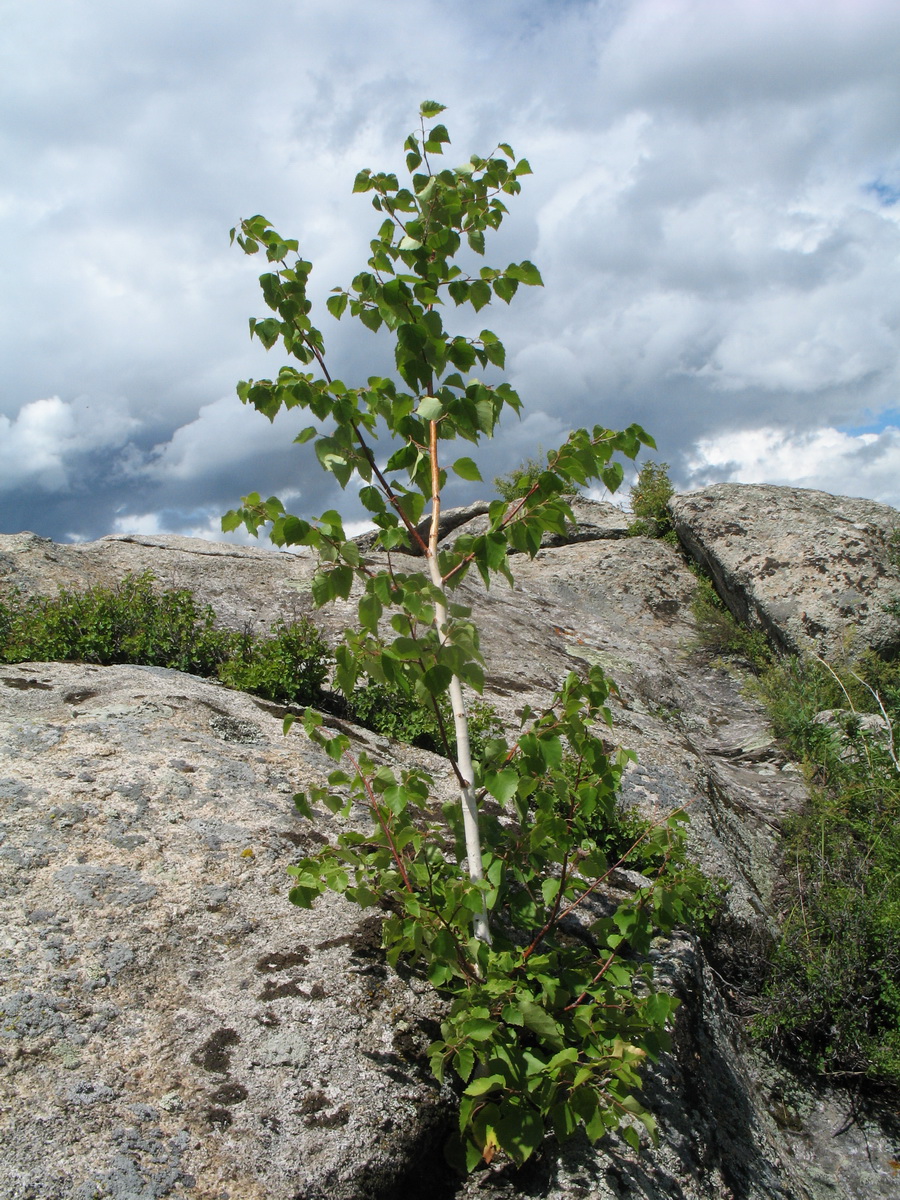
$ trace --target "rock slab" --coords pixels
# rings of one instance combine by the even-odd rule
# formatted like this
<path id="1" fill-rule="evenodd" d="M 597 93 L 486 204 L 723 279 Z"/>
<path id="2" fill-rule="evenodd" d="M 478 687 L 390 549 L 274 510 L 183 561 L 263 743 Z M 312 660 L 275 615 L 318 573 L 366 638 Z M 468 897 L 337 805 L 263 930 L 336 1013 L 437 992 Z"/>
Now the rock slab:
<path id="1" fill-rule="evenodd" d="M 796 488 L 724 483 L 673 498 L 669 505 L 680 540 L 691 557 L 710 572 L 722 598 L 740 621 L 762 628 L 783 649 L 796 653 L 811 650 L 832 658 L 870 648 L 889 656 L 900 650 L 900 618 L 885 611 L 885 606 L 900 597 L 899 545 L 891 540 L 900 528 L 900 511 L 873 501 Z"/>
<path id="2" fill-rule="evenodd" d="M 326 816 L 314 831 L 294 813 L 292 793 L 326 777 L 329 761 L 301 734 L 284 739 L 278 713 L 212 683 L 156 668 L 29 664 L 0 668 L 0 763 L 3 980 L 0 1028 L 0 1194 L 7 1200 L 148 1200 L 161 1196 L 197 1200 L 355 1200 L 386 1195 L 403 1178 L 446 1117 L 447 1102 L 422 1060 L 439 1008 L 428 985 L 403 980 L 383 964 L 379 920 L 332 896 L 309 914 L 287 904 L 285 866 L 329 833 Z M 368 751 L 384 758 L 386 746 L 370 740 Z"/>

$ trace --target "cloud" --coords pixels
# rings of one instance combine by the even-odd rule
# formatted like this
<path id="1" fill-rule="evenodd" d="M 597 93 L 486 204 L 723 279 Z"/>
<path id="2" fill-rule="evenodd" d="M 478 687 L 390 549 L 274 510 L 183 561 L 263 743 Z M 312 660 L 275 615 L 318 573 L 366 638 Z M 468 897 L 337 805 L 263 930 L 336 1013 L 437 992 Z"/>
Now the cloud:
<path id="1" fill-rule="evenodd" d="M 900 508 L 900 427 L 889 426 L 878 433 L 849 434 L 833 428 L 821 428 L 791 435 L 773 428 L 760 428 L 701 440 L 686 463 L 692 485 L 701 486 L 717 481 L 762 482 L 824 490 L 852 496 L 863 495 Z"/>
<path id="2" fill-rule="evenodd" d="M 140 423 L 112 403 L 77 401 L 68 404 L 56 396 L 25 404 L 13 420 L 0 414 L 0 492 L 36 488 L 48 492 L 65 492 L 86 487 L 85 475 L 90 472 L 91 460 L 110 450 L 120 451 L 127 446 L 129 436 Z"/>

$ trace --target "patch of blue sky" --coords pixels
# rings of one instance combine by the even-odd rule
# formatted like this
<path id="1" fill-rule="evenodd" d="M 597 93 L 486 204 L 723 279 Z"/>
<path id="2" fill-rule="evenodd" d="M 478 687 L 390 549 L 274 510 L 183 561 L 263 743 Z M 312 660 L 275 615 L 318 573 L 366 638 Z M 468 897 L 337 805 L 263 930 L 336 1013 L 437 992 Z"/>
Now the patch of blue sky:
<path id="1" fill-rule="evenodd" d="M 900 407 L 883 411 L 874 416 L 871 421 L 859 424 L 840 424 L 836 426 L 839 431 L 853 437 L 857 437 L 867 434 L 881 434 L 888 428 L 900 428 Z"/>
<path id="2" fill-rule="evenodd" d="M 883 178 L 877 178 L 863 185 L 863 190 L 875 196 L 882 205 L 886 207 L 892 206 L 900 200 L 900 183 L 889 181 Z"/>

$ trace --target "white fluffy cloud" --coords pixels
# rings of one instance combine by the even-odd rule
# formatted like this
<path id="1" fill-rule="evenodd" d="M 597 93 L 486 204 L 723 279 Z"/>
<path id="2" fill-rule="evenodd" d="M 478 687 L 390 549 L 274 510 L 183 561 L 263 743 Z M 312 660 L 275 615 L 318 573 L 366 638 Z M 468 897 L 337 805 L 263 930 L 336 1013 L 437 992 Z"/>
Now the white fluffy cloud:
<path id="1" fill-rule="evenodd" d="M 86 486 L 82 472 L 90 470 L 89 457 L 103 451 L 121 451 L 127 446 L 129 436 L 140 423 L 110 403 L 81 400 L 70 403 L 54 396 L 25 404 L 13 420 L 0 414 L 0 492 L 37 488 L 47 492 L 67 491 Z"/>
<path id="2" fill-rule="evenodd" d="M 697 486 L 724 480 L 748 483 L 761 482 L 825 490 L 847 495 L 866 496 L 900 508 L 900 429 L 891 425 L 878 433 L 849 434 L 832 428 L 822 428 L 791 435 L 771 428 L 741 431 L 701 440 L 687 463 L 692 483 Z"/>

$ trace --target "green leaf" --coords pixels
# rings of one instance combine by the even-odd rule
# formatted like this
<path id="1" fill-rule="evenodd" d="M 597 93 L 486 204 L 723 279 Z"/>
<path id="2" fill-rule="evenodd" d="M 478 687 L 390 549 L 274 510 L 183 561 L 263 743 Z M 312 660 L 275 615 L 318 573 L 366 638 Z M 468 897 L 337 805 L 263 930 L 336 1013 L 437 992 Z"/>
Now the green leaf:
<path id="1" fill-rule="evenodd" d="M 498 772 L 491 772 L 486 774 L 484 778 L 484 785 L 490 794 L 501 804 L 506 804 L 516 793 L 519 781 L 519 774 L 514 770 L 509 768 Z"/>
<path id="2" fill-rule="evenodd" d="M 454 1057 L 454 1069 L 462 1081 L 466 1082 L 469 1078 L 474 1067 L 475 1059 L 475 1053 L 471 1046 L 465 1044 L 458 1047 Z"/>
<path id="3" fill-rule="evenodd" d="M 334 586 L 332 578 L 332 573 L 319 570 L 313 577 L 311 585 L 312 596 L 316 607 L 321 607 L 334 598 Z"/>
<path id="4" fill-rule="evenodd" d="M 454 280 L 448 284 L 448 291 L 457 306 L 464 302 L 469 298 L 470 284 L 463 280 Z"/>
<path id="5" fill-rule="evenodd" d="M 488 305 L 491 301 L 491 289 L 490 284 L 482 280 L 478 280 L 471 283 L 468 288 L 468 298 L 472 304 L 476 312 Z"/>
<path id="6" fill-rule="evenodd" d="M 472 250 L 483 256 L 485 249 L 485 242 L 484 233 L 476 228 L 468 232 L 467 237 L 468 243 Z"/>
<path id="7" fill-rule="evenodd" d="M 525 1025 L 529 1029 L 550 1046 L 559 1049 L 563 1049 L 563 1041 L 559 1027 L 546 1010 L 532 1002 L 524 1001 L 520 1006 Z"/>
<path id="8" fill-rule="evenodd" d="M 433 696 L 443 695 L 449 688 L 452 678 L 452 673 L 449 668 L 438 663 L 423 674 L 423 683 L 428 692 Z"/>
<path id="9" fill-rule="evenodd" d="M 512 278 L 507 275 L 503 275 L 494 280 L 492 284 L 494 291 L 498 297 L 508 304 L 515 294 L 518 288 L 518 281 Z"/>
<path id="10" fill-rule="evenodd" d="M 444 111 L 446 107 L 438 102 L 431 100 L 421 102 L 419 111 L 421 116 L 427 119 L 431 118 Z"/>
<path id="11" fill-rule="evenodd" d="M 329 296 L 326 301 L 326 305 L 329 311 L 335 318 L 340 319 L 346 309 L 349 299 L 349 297 L 345 291 L 338 294 Z"/>
<path id="12" fill-rule="evenodd" d="M 476 1017 L 462 1023 L 462 1031 L 466 1037 L 476 1042 L 485 1041 L 493 1037 L 497 1030 L 497 1024 L 488 1018 L 480 1018 Z"/>
<path id="13" fill-rule="evenodd" d="M 511 1101 L 501 1106 L 501 1118 L 496 1122 L 495 1129 L 501 1147 L 518 1163 L 522 1163 L 528 1159 L 540 1145 L 544 1137 L 544 1125 L 540 1115 L 523 1101 Z"/>
<path id="14" fill-rule="evenodd" d="M 312 908 L 315 901 L 319 897 L 320 893 L 318 888 L 303 886 L 294 886 L 288 893 L 288 898 L 291 903 L 300 907 L 308 909 Z"/>
<path id="15" fill-rule="evenodd" d="M 358 607 L 360 627 L 374 633 L 377 629 L 378 624 L 383 612 L 383 607 L 376 595 L 366 594 L 360 598 Z"/>
<path id="16" fill-rule="evenodd" d="M 438 420 L 443 413 L 443 406 L 439 400 L 435 397 L 426 395 L 422 397 L 417 408 L 417 413 L 422 419 L 427 421 Z"/>
<path id="17" fill-rule="evenodd" d="M 357 314 L 362 324 L 372 331 L 376 333 L 383 323 L 383 319 L 377 307 L 362 307 Z"/>
<path id="18" fill-rule="evenodd" d="M 454 472 L 464 480 L 473 481 L 481 481 L 482 477 L 476 464 L 470 457 L 464 457 L 454 461 L 452 468 Z"/>
<path id="19" fill-rule="evenodd" d="M 340 565 L 333 568 L 329 573 L 332 581 L 334 595 L 343 599 L 348 599 L 353 581 L 353 571 L 350 566 Z"/>
<path id="20" fill-rule="evenodd" d="M 556 736 L 539 738 L 539 751 L 548 770 L 555 771 L 561 768 L 563 760 L 563 747 L 560 738 Z"/>
<path id="21" fill-rule="evenodd" d="M 510 267 L 509 272 L 515 279 L 524 284 L 531 286 L 543 286 L 543 281 L 538 269 L 532 262 L 525 260 L 516 267 Z"/>
<path id="22" fill-rule="evenodd" d="M 549 1111 L 549 1116 L 556 1136 L 559 1141 L 565 1141 L 575 1132 L 579 1123 L 578 1115 L 569 1103 L 562 1102 L 552 1106 Z"/>
<path id="23" fill-rule="evenodd" d="M 481 1076 L 473 1080 L 465 1089 L 465 1094 L 469 1096 L 480 1096 L 502 1088 L 505 1082 L 503 1076 L 497 1075 L 490 1075 L 488 1076 Z"/>
<path id="24" fill-rule="evenodd" d="M 305 793 L 298 793 L 293 796 L 293 801 L 295 808 L 300 815 L 308 819 L 313 819 L 313 812 Z"/>
<path id="25" fill-rule="evenodd" d="M 620 1128 L 621 1135 L 624 1139 L 635 1151 L 639 1153 L 641 1148 L 640 1143 L 640 1136 L 637 1129 L 632 1125 L 624 1125 Z"/>
<path id="26" fill-rule="evenodd" d="M 489 362 L 501 368 L 505 367 L 505 349 L 503 345 L 499 340 L 495 340 L 484 345 L 484 352 Z"/>
<path id="27" fill-rule="evenodd" d="M 462 1149 L 463 1153 L 462 1158 L 465 1170 L 455 1164 L 460 1161 L 460 1155 L 452 1153 L 452 1147 L 448 1148 L 448 1160 L 460 1174 L 470 1173 L 483 1162 L 483 1155 L 481 1147 L 472 1139 L 468 1137 L 463 1144 Z"/>

